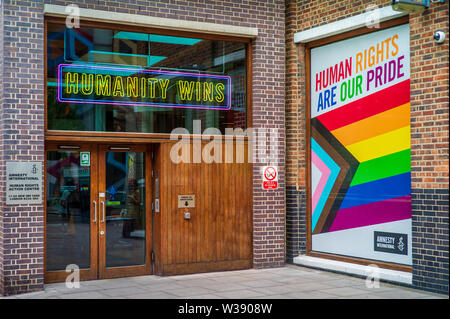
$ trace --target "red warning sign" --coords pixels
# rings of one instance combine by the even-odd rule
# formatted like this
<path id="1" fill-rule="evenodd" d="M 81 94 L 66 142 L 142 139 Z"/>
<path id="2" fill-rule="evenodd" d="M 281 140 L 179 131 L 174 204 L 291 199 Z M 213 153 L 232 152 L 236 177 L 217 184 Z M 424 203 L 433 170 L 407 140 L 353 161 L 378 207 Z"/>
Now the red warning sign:
<path id="1" fill-rule="evenodd" d="M 267 166 L 263 167 L 263 189 L 277 189 L 278 183 L 278 176 L 277 167 L 275 166 Z"/>

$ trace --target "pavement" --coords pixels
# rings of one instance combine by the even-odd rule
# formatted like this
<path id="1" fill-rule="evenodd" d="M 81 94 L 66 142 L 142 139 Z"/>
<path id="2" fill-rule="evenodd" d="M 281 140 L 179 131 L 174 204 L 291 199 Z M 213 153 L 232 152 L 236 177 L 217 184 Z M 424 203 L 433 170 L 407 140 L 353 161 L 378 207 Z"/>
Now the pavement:
<path id="1" fill-rule="evenodd" d="M 155 275 L 102 280 L 84 281 L 80 283 L 80 288 L 67 288 L 65 283 L 47 284 L 43 291 L 0 298 L 1 299 L 448 299 L 447 295 L 434 294 L 406 287 L 380 282 L 379 287 L 367 288 L 365 279 L 292 265 L 287 265 L 281 268 L 261 269 L 254 269 L 162 277 Z"/>

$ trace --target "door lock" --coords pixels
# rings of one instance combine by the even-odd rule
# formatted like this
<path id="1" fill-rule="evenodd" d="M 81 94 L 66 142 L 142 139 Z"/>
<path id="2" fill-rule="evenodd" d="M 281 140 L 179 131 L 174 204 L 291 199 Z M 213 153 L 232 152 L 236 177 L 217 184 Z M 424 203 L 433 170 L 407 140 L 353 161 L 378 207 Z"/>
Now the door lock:
<path id="1" fill-rule="evenodd" d="M 104 235 L 104 231 L 102 231 L 104 230 L 100 231 L 100 235 Z"/>

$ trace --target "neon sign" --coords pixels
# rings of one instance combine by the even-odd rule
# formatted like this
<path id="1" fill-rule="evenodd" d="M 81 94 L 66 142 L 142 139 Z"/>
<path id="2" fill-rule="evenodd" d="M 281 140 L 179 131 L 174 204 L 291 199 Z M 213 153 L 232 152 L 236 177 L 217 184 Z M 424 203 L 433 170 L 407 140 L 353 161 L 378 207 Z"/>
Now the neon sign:
<path id="1" fill-rule="evenodd" d="M 57 87 L 57 101 L 68 103 L 101 104 L 119 105 L 180 108 L 206 109 L 229 110 L 231 106 L 231 78 L 227 76 L 141 69 L 143 68 L 130 68 L 84 65 L 60 64 L 58 68 Z"/>

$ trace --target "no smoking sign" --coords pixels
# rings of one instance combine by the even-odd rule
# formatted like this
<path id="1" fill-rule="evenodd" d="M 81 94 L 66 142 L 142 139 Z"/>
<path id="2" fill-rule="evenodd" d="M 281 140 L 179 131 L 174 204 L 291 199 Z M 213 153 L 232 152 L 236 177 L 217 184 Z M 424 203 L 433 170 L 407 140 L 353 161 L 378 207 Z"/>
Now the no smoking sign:
<path id="1" fill-rule="evenodd" d="M 278 183 L 278 171 L 276 166 L 264 166 L 262 172 L 263 170 L 263 189 L 277 189 Z"/>

